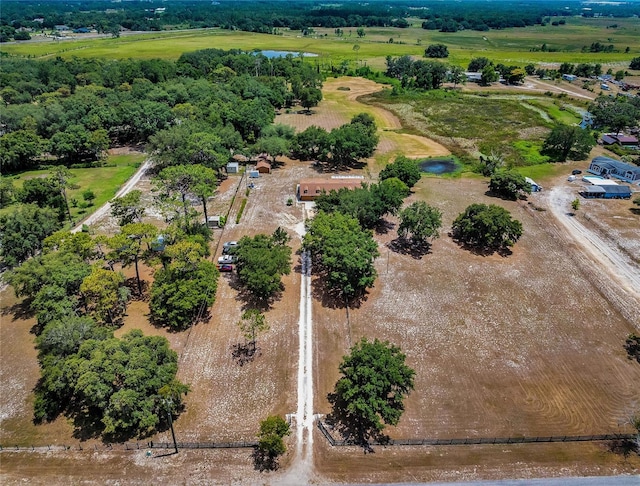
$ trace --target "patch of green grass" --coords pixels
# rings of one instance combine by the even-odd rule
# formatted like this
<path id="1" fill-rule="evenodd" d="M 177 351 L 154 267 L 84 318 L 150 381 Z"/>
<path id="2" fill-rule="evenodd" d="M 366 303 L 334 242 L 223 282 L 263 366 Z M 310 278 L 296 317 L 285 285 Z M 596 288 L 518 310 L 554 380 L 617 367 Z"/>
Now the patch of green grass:
<path id="1" fill-rule="evenodd" d="M 537 141 L 517 140 L 512 144 L 520 157 L 519 163 L 514 164 L 517 166 L 525 166 L 541 164 L 548 162 L 548 156 L 542 155 L 540 152 L 544 143 Z"/>
<path id="2" fill-rule="evenodd" d="M 546 179 L 554 177 L 562 173 L 567 171 L 567 167 L 561 163 L 542 163 L 542 164 L 523 167 L 517 167 L 515 170 L 524 176 L 529 177 L 539 182 Z"/>
<path id="3" fill-rule="evenodd" d="M 542 99 L 538 100 L 527 100 L 527 103 L 531 105 L 539 108 L 545 111 L 551 119 L 555 122 L 571 125 L 580 123 L 582 117 L 578 115 L 566 107 L 562 102 L 549 100 L 550 99 Z"/>
<path id="4" fill-rule="evenodd" d="M 85 208 L 76 207 L 70 207 L 72 218 L 76 220 L 87 216 L 109 200 L 113 198 L 117 191 L 135 172 L 145 158 L 144 154 L 111 155 L 107 158 L 105 166 L 92 168 L 70 169 L 73 176 L 70 182 L 79 187 L 66 191 L 70 206 L 72 198 L 78 202 L 78 206 L 83 202 L 82 193 L 89 189 L 96 195 L 93 205 Z M 24 180 L 39 177 L 46 177 L 50 174 L 50 170 L 36 170 L 20 173 L 14 180 L 14 185 L 17 189 L 22 187 Z"/>

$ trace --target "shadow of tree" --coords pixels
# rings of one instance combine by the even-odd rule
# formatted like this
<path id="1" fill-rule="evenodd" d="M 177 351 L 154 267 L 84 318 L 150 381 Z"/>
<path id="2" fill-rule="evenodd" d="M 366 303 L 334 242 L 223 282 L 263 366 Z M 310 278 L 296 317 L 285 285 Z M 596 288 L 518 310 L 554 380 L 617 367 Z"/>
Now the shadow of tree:
<path id="1" fill-rule="evenodd" d="M 383 445 L 389 442 L 389 437 L 376 429 L 370 421 L 357 414 L 350 412 L 347 407 L 347 403 L 337 394 L 333 392 L 327 395 L 328 400 L 332 407 L 332 411 L 325 419 L 327 424 L 333 431 L 337 432 L 344 441 L 351 444 L 357 445 L 362 447 L 365 453 L 373 453 L 372 444 L 376 444 Z"/>
<path id="2" fill-rule="evenodd" d="M 31 310 L 31 299 L 26 299 L 23 301 L 9 306 L 2 309 L 1 315 L 12 315 L 12 321 L 21 320 L 27 320 L 35 317 L 35 311 Z"/>
<path id="3" fill-rule="evenodd" d="M 254 463 L 254 469 L 261 472 L 270 471 L 275 471 L 279 468 L 279 464 L 278 457 L 268 453 L 269 452 L 264 451 L 257 447 L 255 447 L 251 455 Z"/>
<path id="4" fill-rule="evenodd" d="M 496 253 L 503 257 L 509 257 L 513 252 L 507 247 L 497 247 L 499 248 L 481 246 L 466 242 L 457 238 L 450 232 L 448 235 L 459 247 L 472 253 L 479 256 L 489 256 Z"/>
<path id="5" fill-rule="evenodd" d="M 245 363 L 251 362 L 257 357 L 262 355 L 261 349 L 257 347 L 255 341 L 240 343 L 235 344 L 230 347 L 231 351 L 232 357 L 240 366 L 244 366 Z"/>
<path id="6" fill-rule="evenodd" d="M 632 453 L 640 453 L 638 445 L 634 440 L 628 439 L 614 439 L 608 443 L 608 447 L 609 451 L 615 454 L 623 455 L 625 459 L 629 457 Z"/>
<path id="7" fill-rule="evenodd" d="M 390 233 L 396 227 L 395 223 L 390 222 L 384 219 L 381 219 L 376 226 L 375 229 L 376 234 L 381 235 Z"/>
<path id="8" fill-rule="evenodd" d="M 142 292 L 138 294 L 138 289 L 137 278 L 131 277 L 126 280 L 124 285 L 129 289 L 130 293 L 130 299 L 134 301 L 141 301 L 148 302 L 150 297 L 149 292 L 150 287 L 149 282 L 145 280 L 141 280 L 141 288 Z"/>
<path id="9" fill-rule="evenodd" d="M 316 300 L 320 302 L 323 307 L 331 309 L 346 309 L 347 305 L 345 298 L 340 289 L 334 289 L 329 286 L 327 282 L 328 278 L 327 272 L 314 266 L 314 277 L 312 281 L 312 297 Z M 348 308 L 353 309 L 360 308 L 363 303 L 367 301 L 369 293 L 365 291 L 361 294 L 354 297 L 348 302 Z"/>
<path id="10" fill-rule="evenodd" d="M 416 241 L 403 238 L 396 238 L 388 243 L 387 247 L 392 251 L 399 254 L 408 255 L 415 259 L 419 260 L 424 256 L 431 253 L 431 244 L 426 241 Z"/>

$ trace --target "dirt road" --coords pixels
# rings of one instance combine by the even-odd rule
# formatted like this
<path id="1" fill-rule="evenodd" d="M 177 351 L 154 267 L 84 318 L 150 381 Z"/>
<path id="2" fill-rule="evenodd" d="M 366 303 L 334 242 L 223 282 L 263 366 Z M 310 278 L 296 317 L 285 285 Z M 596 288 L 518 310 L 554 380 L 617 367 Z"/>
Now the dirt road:
<path id="1" fill-rule="evenodd" d="M 581 223 L 579 219 L 570 213 L 571 201 L 574 197 L 569 187 L 560 185 L 553 188 L 546 194 L 547 201 L 553 214 L 594 264 L 600 266 L 623 291 L 640 302 L 640 268 L 623 253 L 617 249 L 612 241 L 608 241 Z"/>

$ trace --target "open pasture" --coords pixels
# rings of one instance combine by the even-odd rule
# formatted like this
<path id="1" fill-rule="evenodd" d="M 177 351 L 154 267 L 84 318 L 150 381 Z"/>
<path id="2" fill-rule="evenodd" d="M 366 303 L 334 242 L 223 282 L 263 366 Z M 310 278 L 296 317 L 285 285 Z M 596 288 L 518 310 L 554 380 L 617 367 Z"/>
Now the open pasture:
<path id="1" fill-rule="evenodd" d="M 429 44 L 442 43 L 448 46 L 450 54 L 449 63 L 466 66 L 471 58 L 481 56 L 488 57 L 497 63 L 522 65 L 530 63 L 544 64 L 568 62 L 600 63 L 606 66 L 623 67 L 640 52 L 640 25 L 636 19 L 587 19 L 566 17 L 567 24 L 560 26 L 538 26 L 481 32 L 469 30 L 447 33 L 421 29 L 421 19 L 412 19 L 410 28 L 366 28 L 364 37 L 358 38 L 355 28 L 343 28 L 344 36 L 337 37 L 333 29 L 318 28 L 313 35 L 304 38 L 299 31 L 282 30 L 280 35 L 273 35 L 223 30 L 218 28 L 187 31 L 172 31 L 149 33 L 125 33 L 118 39 L 106 38 L 88 39 L 80 35 L 64 40 L 38 38 L 34 41 L 5 44 L 2 49 L 9 54 L 39 58 L 55 56 L 70 57 L 130 58 L 153 58 L 176 59 L 184 52 L 208 48 L 230 49 L 235 48 L 248 50 L 263 49 L 287 50 L 295 52 L 311 52 L 319 55 L 318 61 L 325 67 L 344 61 L 370 66 L 376 69 L 383 69 L 385 57 L 407 55 L 421 57 Z M 615 52 L 609 53 L 580 52 L 584 46 L 589 46 L 595 42 L 615 45 Z M 545 43 L 557 52 L 531 51 Z M 617 28 L 606 28 L 617 23 Z M 624 52 L 628 46 L 631 52 Z"/>

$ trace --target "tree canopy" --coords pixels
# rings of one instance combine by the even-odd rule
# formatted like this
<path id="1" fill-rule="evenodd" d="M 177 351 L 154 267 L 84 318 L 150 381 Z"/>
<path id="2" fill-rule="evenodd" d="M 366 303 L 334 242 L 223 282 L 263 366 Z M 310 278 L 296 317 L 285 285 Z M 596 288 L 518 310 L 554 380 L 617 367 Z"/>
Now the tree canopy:
<path id="1" fill-rule="evenodd" d="M 489 185 L 489 190 L 493 193 L 507 199 L 516 200 L 521 194 L 531 194 L 531 186 L 520 173 L 513 171 L 507 171 L 499 170 L 492 173 Z"/>
<path id="2" fill-rule="evenodd" d="M 266 300 L 283 289 L 282 276 L 291 273 L 291 248 L 284 242 L 277 240 L 274 236 L 259 234 L 253 237 L 244 236 L 238 242 L 237 247 L 233 249 L 233 253 L 237 258 L 237 272 L 240 282 L 252 295 L 261 300 Z"/>
<path id="3" fill-rule="evenodd" d="M 413 242 L 418 243 L 424 243 L 430 238 L 437 238 L 439 234 L 439 230 L 442 225 L 442 212 L 438 209 L 430 206 L 423 201 L 418 201 L 399 211 L 400 223 L 398 227 L 398 237 L 403 238 L 410 237 Z"/>
<path id="4" fill-rule="evenodd" d="M 31 204 L 20 206 L 11 212 L 0 215 L 0 255 L 4 263 L 9 266 L 15 266 L 35 255 L 42 249 L 42 243 L 45 238 L 59 229 L 60 225 L 57 212 L 50 208 L 41 208 Z"/>
<path id="5" fill-rule="evenodd" d="M 348 300 L 361 294 L 369 287 L 373 286 L 376 276 L 376 272 L 373 262 L 379 253 L 371 232 L 361 228 L 357 220 L 338 212 L 328 214 L 321 210 L 308 224 L 308 232 L 304 235 L 303 247 L 310 252 L 315 263 L 325 272 L 329 288 L 339 293 Z"/>
<path id="6" fill-rule="evenodd" d="M 152 318 L 157 322 L 172 329 L 179 330 L 190 326 L 199 315 L 213 304 L 217 288 L 218 271 L 213 263 L 201 257 L 204 253 L 200 246 L 193 243 L 184 242 L 180 244 L 168 246 L 165 251 L 174 260 L 165 268 L 159 269 L 156 273 L 150 294 L 150 309 Z"/>
<path id="7" fill-rule="evenodd" d="M 549 155 L 554 161 L 563 162 L 567 160 L 583 160 L 587 158 L 592 148 L 597 143 L 589 131 L 576 126 L 570 126 L 562 124 L 557 124 L 552 130 L 545 140 L 541 153 L 545 155 Z"/>
<path id="8" fill-rule="evenodd" d="M 421 179 L 421 171 L 416 161 L 403 156 L 399 156 L 391 163 L 386 165 L 379 174 L 380 181 L 391 178 L 396 178 L 402 181 L 410 189 Z"/>
<path id="9" fill-rule="evenodd" d="M 404 410 L 404 400 L 414 387 L 415 371 L 405 364 L 406 357 L 398 347 L 386 341 L 382 342 L 377 339 L 370 341 L 364 338 L 351 348 L 350 353 L 344 357 L 338 369 L 342 375 L 335 385 L 334 392 L 328 395 L 333 408 L 331 419 L 338 423 L 341 430 L 347 438 L 365 446 L 370 437 L 379 435 L 386 425 L 397 425 Z"/>
<path id="10" fill-rule="evenodd" d="M 505 251 L 516 243 L 522 234 L 522 225 L 519 220 L 512 219 L 510 214 L 506 209 L 496 205 L 472 204 L 453 221 L 452 230 L 454 238 L 465 244 L 483 251 Z"/>

